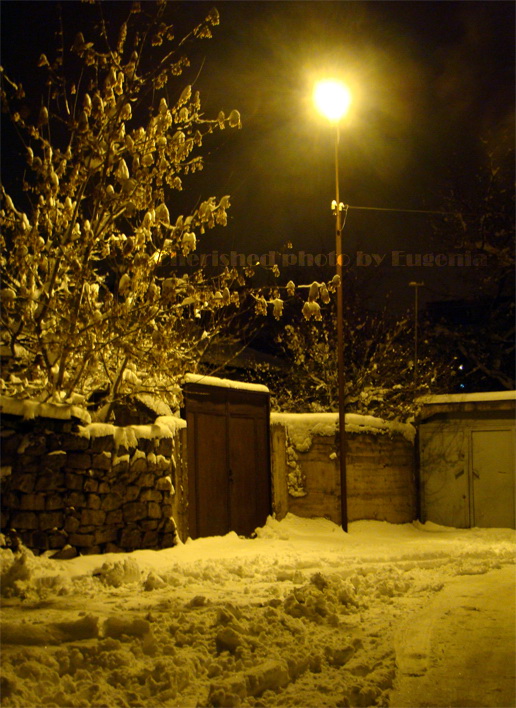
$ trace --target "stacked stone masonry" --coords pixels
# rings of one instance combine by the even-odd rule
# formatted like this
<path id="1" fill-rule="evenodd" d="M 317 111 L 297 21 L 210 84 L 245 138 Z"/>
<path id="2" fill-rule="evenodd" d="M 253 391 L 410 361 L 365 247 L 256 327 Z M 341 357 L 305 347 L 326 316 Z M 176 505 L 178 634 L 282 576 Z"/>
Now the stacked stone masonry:
<path id="1" fill-rule="evenodd" d="M 1 449 L 1 528 L 3 533 L 13 530 L 25 545 L 35 551 L 59 550 L 69 546 L 78 553 L 87 554 L 162 548 L 174 545 L 177 539 L 173 513 L 175 509 L 176 462 L 180 464 L 179 437 L 169 430 L 161 431 L 161 436 L 149 435 L 150 426 L 131 426 L 115 429 L 111 426 L 80 426 L 77 422 L 42 419 L 26 421 L 5 414 L 2 418 Z"/>

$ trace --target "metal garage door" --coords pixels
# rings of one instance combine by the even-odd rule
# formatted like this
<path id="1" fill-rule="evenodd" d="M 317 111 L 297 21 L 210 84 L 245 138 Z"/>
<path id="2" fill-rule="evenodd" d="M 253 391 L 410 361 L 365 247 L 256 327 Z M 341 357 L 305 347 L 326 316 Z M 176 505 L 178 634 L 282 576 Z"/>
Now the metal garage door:
<path id="1" fill-rule="evenodd" d="M 472 475 L 472 525 L 482 527 L 515 527 L 515 491 L 514 468 L 514 432 L 509 430 L 475 430 L 471 431 Z"/>
<path id="2" fill-rule="evenodd" d="M 421 520 L 464 529 L 473 526 L 484 527 L 515 528 L 515 458 L 513 429 L 471 427 L 460 424 L 440 423 L 422 425 L 420 431 Z"/>
<path id="3" fill-rule="evenodd" d="M 469 491 L 469 478 L 468 469 L 469 465 L 468 440 L 466 431 L 461 428 L 427 425 L 420 431 L 420 459 L 422 520 L 429 520 L 442 525 L 466 528 L 470 526 Z"/>

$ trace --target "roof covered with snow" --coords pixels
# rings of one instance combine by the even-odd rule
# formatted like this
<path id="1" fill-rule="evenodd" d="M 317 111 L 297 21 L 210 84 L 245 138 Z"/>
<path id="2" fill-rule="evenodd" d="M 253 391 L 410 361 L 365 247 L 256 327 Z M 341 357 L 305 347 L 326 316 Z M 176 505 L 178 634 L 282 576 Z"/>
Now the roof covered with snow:
<path id="1" fill-rule="evenodd" d="M 513 400 L 516 401 L 516 391 L 497 391 L 493 392 L 483 392 L 467 393 L 451 394 L 431 395 L 422 397 L 417 400 L 425 405 L 430 404 L 457 403 L 465 403 L 491 401 Z"/>
<path id="2" fill-rule="evenodd" d="M 514 408 L 516 401 L 516 391 L 497 391 L 495 392 L 484 392 L 457 394 L 450 394 L 427 396 L 422 397 L 417 401 L 422 404 L 418 416 L 420 421 L 424 421 L 438 415 L 460 415 L 465 412 L 482 416 L 484 411 L 497 411 L 501 416 L 514 415 Z"/>

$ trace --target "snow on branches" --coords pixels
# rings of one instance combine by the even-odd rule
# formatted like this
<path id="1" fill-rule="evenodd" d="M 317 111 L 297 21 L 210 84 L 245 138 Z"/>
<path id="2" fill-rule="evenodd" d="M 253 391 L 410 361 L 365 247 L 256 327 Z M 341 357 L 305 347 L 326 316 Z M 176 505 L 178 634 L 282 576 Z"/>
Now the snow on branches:
<path id="1" fill-rule="evenodd" d="M 233 320 L 252 302 L 257 315 L 283 318 L 285 298 L 293 298 L 297 286 L 290 280 L 286 287 L 250 288 L 250 280 L 262 263 L 225 267 L 215 273 L 202 266 L 182 270 L 177 260 L 192 257 L 207 230 L 226 225 L 230 195 L 208 196 L 187 214 L 177 196 L 204 166 L 204 153 L 215 131 L 242 128 L 238 109 L 207 116 L 202 110 L 200 94 L 184 76 L 190 65 L 186 50 L 193 42 L 211 37 L 220 17 L 215 9 L 180 39 L 169 20 L 167 2 L 133 3 L 119 29 L 106 25 L 102 10 L 95 30 L 85 21 L 72 42 L 61 28 L 54 56 L 42 53 L 37 62 L 44 84 L 37 111 L 27 110 L 24 87 L 0 68 L 2 108 L 23 143 L 24 162 L 19 169 L 20 187 L 0 186 L 0 265 L 4 274 L 0 291 L 2 364 L 0 392 L 18 398 L 97 405 L 109 416 L 115 402 L 130 394 L 154 393 L 174 405 L 180 393 L 177 383 L 186 371 L 195 371 L 207 346 L 223 333 L 231 333 Z M 303 312 L 306 319 L 321 320 L 321 305 L 328 304 L 340 281 L 335 277 L 328 283 L 311 283 Z M 277 264 L 270 269 L 275 279 L 280 275 Z"/>
<path id="2" fill-rule="evenodd" d="M 220 20 L 215 9 L 183 39 L 177 40 L 167 19 L 167 3 L 147 3 L 144 14 L 136 2 L 120 27 L 114 45 L 104 24 L 95 42 L 79 31 L 69 51 L 62 36 L 54 61 L 42 53 L 38 65 L 45 74 L 49 98 L 31 120 L 18 107 L 25 90 L 2 70 L 2 109 L 8 113 L 24 143 L 26 163 L 22 194 L 10 196 L 2 185 L 1 229 L 2 313 L 3 392 L 63 401 L 103 386 L 112 400 L 135 381 L 154 389 L 165 388 L 185 369 L 191 370 L 210 334 L 220 326 L 220 308 L 239 303 L 235 273 L 227 269 L 213 283 L 200 272 L 179 275 L 172 266 L 173 257 L 195 251 L 198 237 L 207 229 L 226 225 L 229 196 L 207 198 L 191 213 L 170 217 L 170 195 L 183 189 L 185 178 L 203 168 L 203 143 L 217 129 L 242 127 L 237 109 L 210 119 L 202 112 L 200 94 L 189 85 L 181 87 L 181 76 L 190 63 L 184 52 L 187 42 L 211 37 L 211 30 Z"/>

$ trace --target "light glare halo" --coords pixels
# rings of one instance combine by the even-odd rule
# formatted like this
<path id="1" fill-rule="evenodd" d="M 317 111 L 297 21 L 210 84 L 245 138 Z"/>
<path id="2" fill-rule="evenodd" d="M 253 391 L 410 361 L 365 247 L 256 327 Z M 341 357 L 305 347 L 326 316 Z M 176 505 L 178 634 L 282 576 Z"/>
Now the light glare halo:
<path id="1" fill-rule="evenodd" d="M 348 88 L 342 82 L 332 79 L 320 81 L 315 85 L 314 92 L 314 101 L 318 111 L 332 122 L 337 122 L 348 112 L 351 102 L 351 94 Z"/>

